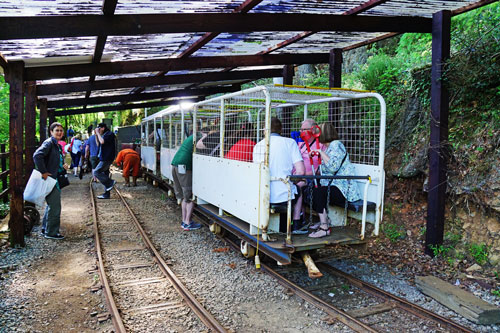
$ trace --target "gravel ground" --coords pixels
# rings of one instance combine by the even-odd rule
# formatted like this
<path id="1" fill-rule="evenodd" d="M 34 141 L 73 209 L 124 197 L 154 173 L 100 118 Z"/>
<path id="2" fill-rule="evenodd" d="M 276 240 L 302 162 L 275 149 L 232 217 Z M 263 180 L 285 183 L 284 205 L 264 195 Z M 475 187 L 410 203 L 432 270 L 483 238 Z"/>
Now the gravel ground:
<path id="1" fill-rule="evenodd" d="M 354 260 L 344 260 L 335 260 L 328 263 L 343 271 L 347 272 L 364 281 L 371 283 L 384 290 L 405 299 L 433 312 L 450 319 L 477 332 L 500 332 L 500 325 L 476 325 L 459 315 L 445 307 L 431 298 L 424 295 L 413 285 L 406 281 L 402 274 L 398 273 L 398 271 L 382 265 L 369 264 L 362 261 Z M 472 293 L 493 305 L 500 306 L 500 300 L 476 284 Z"/>
<path id="2" fill-rule="evenodd" d="M 185 232 L 180 227 L 180 208 L 160 190 L 140 181 L 140 186 L 120 189 L 157 247 L 172 264 L 172 269 L 213 315 L 227 328 L 235 332 L 351 332 L 344 325 L 337 323 L 330 325 L 321 320 L 326 314 L 304 302 L 296 296 L 291 296 L 270 277 L 255 270 L 253 264 L 242 257 L 239 253 L 213 251 L 227 247 L 204 227 L 200 230 Z M 27 246 L 23 249 L 0 249 L 0 292 L 0 332 L 112 332 L 111 320 L 99 323 L 95 316 L 106 311 L 103 297 L 100 292 L 93 293 L 89 290 L 97 282 L 95 273 L 89 274 L 95 267 L 91 221 L 91 213 L 87 181 L 72 180 L 72 185 L 63 191 L 63 215 L 62 230 L 67 237 L 63 242 L 45 239 L 35 232 L 27 240 Z M 476 326 L 420 293 L 401 271 L 381 265 L 368 263 L 363 260 L 344 259 L 332 260 L 330 264 L 355 276 L 449 318 L 478 332 L 500 332 L 500 325 L 490 326 Z M 162 313 L 134 315 L 134 319 L 143 325 L 149 325 L 150 332 L 198 332 L 204 330 L 188 308 L 180 307 L 169 312 L 179 325 L 172 327 L 162 325 L 164 318 Z M 123 235 L 104 240 L 114 247 L 127 247 L 135 244 L 128 236 Z M 122 280 L 133 279 L 137 274 L 137 270 L 124 270 L 110 271 L 110 279 Z M 500 305 L 499 300 L 478 285 L 472 287 L 472 292 L 492 304 Z M 372 300 L 359 297 L 349 303 L 346 298 L 337 302 L 347 309 L 370 304 Z M 106 233 L 131 231 L 127 224 L 111 224 L 103 226 Z M 303 275 L 305 284 L 319 286 L 328 282 L 324 279 L 311 280 Z M 145 274 L 151 277 L 162 276 L 159 272 L 144 267 Z M 141 292 L 152 294 L 156 292 L 153 285 L 148 285 Z M 139 252 L 132 255 L 137 262 L 147 259 Z M 117 253 L 109 253 L 109 260 L 113 260 Z M 130 299 L 140 297 L 140 293 L 131 295 Z M 350 293 L 337 287 L 334 291 Z M 102 212 L 103 216 L 114 213 Z M 423 326 L 420 331 L 428 331 Z M 111 202 L 103 204 L 111 206 Z"/>
<path id="3" fill-rule="evenodd" d="M 351 331 L 340 324 L 328 325 L 321 320 L 326 314 L 304 302 L 296 296 L 288 296 L 280 285 L 272 278 L 255 270 L 251 264 L 238 253 L 230 252 L 214 252 L 214 250 L 224 248 L 226 245 L 220 241 L 204 227 L 200 230 L 187 232 L 180 228 L 179 208 L 172 200 L 166 199 L 164 192 L 148 185 L 134 188 L 123 188 L 122 192 L 155 244 L 161 251 L 164 257 L 170 259 L 174 262 L 172 269 L 181 276 L 182 280 L 212 314 L 227 328 L 236 332 L 347 332 Z"/>
<path id="4" fill-rule="evenodd" d="M 63 241 L 43 238 L 39 232 L 40 226 L 36 227 L 30 237 L 26 237 L 26 247 L 21 249 L 4 248 L 0 250 L 0 266 L 11 267 L 0 272 L 0 332 L 112 332 L 111 322 L 98 323 L 96 315 L 107 311 L 100 292 L 94 293 L 89 290 L 96 281 L 96 276 L 88 273 L 95 268 L 95 259 L 93 253 L 92 227 L 90 223 L 92 219 L 88 195 L 88 179 L 81 181 L 76 178 L 70 178 L 71 186 L 62 190 L 62 206 L 61 231 L 66 237 Z"/>

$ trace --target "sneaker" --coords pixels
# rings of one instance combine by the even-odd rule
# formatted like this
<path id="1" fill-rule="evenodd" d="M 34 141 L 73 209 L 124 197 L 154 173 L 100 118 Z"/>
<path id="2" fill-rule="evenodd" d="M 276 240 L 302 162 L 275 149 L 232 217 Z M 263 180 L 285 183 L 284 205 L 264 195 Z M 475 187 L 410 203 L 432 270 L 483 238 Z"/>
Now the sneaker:
<path id="1" fill-rule="evenodd" d="M 187 225 L 183 222 L 181 222 L 181 227 L 183 230 L 187 230 L 184 228 L 187 228 Z"/>
<path id="2" fill-rule="evenodd" d="M 60 240 L 64 239 L 64 236 L 58 233 L 59 234 L 56 234 L 55 236 L 51 236 L 46 234 L 43 236 L 48 239 L 55 239 Z"/>
<path id="3" fill-rule="evenodd" d="M 45 230 L 43 227 L 41 230 L 41 234 L 42 236 L 45 235 Z"/>
<path id="4" fill-rule="evenodd" d="M 110 199 L 110 193 L 108 192 L 106 192 L 102 194 L 96 197 L 99 199 Z"/>
<path id="5" fill-rule="evenodd" d="M 185 224 L 184 222 L 183 230 L 187 231 L 199 229 L 201 228 L 201 225 L 197 223 L 193 222 L 189 223 L 191 224 Z"/>
<path id="6" fill-rule="evenodd" d="M 112 190 L 116 183 L 116 181 L 114 180 L 112 180 L 112 185 L 110 187 L 106 188 L 107 193 L 108 192 Z"/>
<path id="7" fill-rule="evenodd" d="M 298 235 L 301 234 L 307 234 L 308 232 L 307 228 L 303 228 L 303 225 L 302 220 L 293 220 L 292 229 L 292 234 Z"/>

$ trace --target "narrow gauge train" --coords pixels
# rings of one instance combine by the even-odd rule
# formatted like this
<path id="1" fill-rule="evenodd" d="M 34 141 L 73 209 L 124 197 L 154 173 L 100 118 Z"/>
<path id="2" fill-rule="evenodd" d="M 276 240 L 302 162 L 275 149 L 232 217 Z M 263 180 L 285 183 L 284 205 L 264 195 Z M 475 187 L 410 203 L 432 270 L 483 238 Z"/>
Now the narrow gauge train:
<path id="1" fill-rule="evenodd" d="M 379 94 L 374 92 L 278 85 L 257 87 L 217 97 L 190 105 L 173 106 L 143 119 L 141 126 L 142 143 L 141 147 L 142 165 L 148 172 L 172 184 L 171 161 L 183 140 L 192 134 L 195 147 L 193 155 L 193 193 L 198 209 L 212 221 L 211 232 L 218 233 L 227 231 L 241 239 L 241 252 L 247 257 L 254 256 L 257 249 L 283 264 L 290 264 L 292 253 L 317 249 L 333 244 L 355 244 L 363 242 L 366 230 L 366 222 L 373 225 L 372 234 L 377 237 L 382 216 L 385 179 L 384 167 L 385 125 L 385 102 Z M 282 136 L 291 137 L 300 142 L 300 131 L 302 120 L 312 119 L 319 123 L 332 122 L 348 152 L 355 171 L 355 183 L 364 199 L 339 207 L 330 205 L 328 211 L 332 231 L 330 235 L 322 238 L 310 238 L 305 235 L 296 235 L 291 233 L 291 202 L 280 205 L 270 204 L 270 182 L 284 182 L 290 190 L 291 179 L 271 179 L 268 162 L 269 158 L 270 123 L 272 117 L 278 117 L 283 125 Z M 252 146 L 263 139 L 265 149 L 259 163 L 252 161 Z M 202 145 L 198 140 L 202 133 L 216 139 L 214 144 Z M 308 209 L 305 220 L 313 220 L 312 211 Z M 232 146 L 238 146 L 236 153 L 232 150 Z"/>

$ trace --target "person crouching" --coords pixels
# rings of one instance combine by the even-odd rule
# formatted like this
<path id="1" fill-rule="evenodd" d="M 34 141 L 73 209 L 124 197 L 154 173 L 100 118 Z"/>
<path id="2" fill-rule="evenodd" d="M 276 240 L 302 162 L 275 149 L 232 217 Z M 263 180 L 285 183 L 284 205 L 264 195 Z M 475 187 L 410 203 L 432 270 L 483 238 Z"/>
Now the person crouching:
<path id="1" fill-rule="evenodd" d="M 130 173 L 132 173 L 133 181 L 132 185 L 137 187 L 137 179 L 139 175 L 140 169 L 140 155 L 134 150 L 128 148 L 120 151 L 117 156 L 115 160 L 116 165 L 122 168 L 122 175 L 125 181 L 125 186 L 130 188 Z"/>

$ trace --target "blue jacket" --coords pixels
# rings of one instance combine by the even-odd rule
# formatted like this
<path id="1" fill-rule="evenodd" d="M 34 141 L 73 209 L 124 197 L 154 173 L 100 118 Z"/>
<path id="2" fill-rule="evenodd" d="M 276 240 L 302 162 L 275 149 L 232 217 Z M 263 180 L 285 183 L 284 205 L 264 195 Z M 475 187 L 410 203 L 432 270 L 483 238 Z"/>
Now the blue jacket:
<path id="1" fill-rule="evenodd" d="M 115 134 L 108 130 L 107 131 L 103 133 L 102 137 L 104 141 L 104 143 L 100 145 L 100 150 L 98 156 L 100 161 L 113 161 L 115 157 L 116 153 L 115 142 Z"/>

